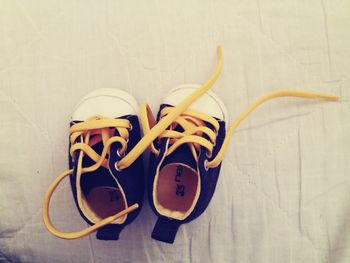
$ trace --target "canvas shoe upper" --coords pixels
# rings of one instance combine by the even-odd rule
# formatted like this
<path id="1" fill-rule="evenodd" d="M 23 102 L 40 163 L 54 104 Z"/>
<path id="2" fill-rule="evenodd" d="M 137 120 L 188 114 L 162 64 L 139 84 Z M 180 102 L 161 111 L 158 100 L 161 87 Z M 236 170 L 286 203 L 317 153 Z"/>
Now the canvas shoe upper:
<path id="1" fill-rule="evenodd" d="M 76 205 L 81 215 L 89 225 L 93 225 L 104 219 L 119 215 L 97 230 L 97 238 L 105 240 L 117 240 L 120 232 L 125 226 L 133 221 L 139 213 L 139 209 L 130 211 L 142 205 L 144 192 L 144 176 L 143 159 L 139 157 L 128 167 L 121 170 L 115 164 L 136 145 L 141 138 L 140 126 L 137 114 L 138 106 L 135 99 L 129 94 L 123 91 L 115 89 L 99 89 L 90 93 L 79 102 L 72 116 L 72 120 L 70 124 L 69 163 L 69 173 L 71 187 Z M 81 237 L 84 233 L 74 235 L 70 234 L 60 233 L 59 237 L 70 239 Z"/>
<path id="2" fill-rule="evenodd" d="M 225 107 L 221 100 L 212 92 L 208 91 L 190 107 L 190 111 L 184 111 L 181 115 L 168 129 L 178 132 L 180 134 L 203 127 L 208 134 L 195 132 L 188 136 L 199 136 L 213 145 L 212 153 L 208 155 L 208 149 L 202 146 L 196 148 L 195 144 L 185 142 L 169 155 L 168 150 L 177 140 L 161 135 L 158 142 L 159 154 L 151 154 L 150 161 L 149 186 L 149 198 L 151 206 L 158 217 L 157 222 L 152 234 L 153 238 L 169 243 L 173 242 L 178 228 L 181 224 L 189 222 L 198 217 L 207 207 L 214 193 L 220 170 L 221 164 L 211 170 L 206 168 L 206 162 L 213 159 L 221 147 L 226 134 L 227 112 Z M 164 99 L 157 116 L 158 121 L 170 110 L 201 85 L 183 85 L 171 91 L 169 95 Z M 215 125 L 200 119 L 192 113 L 200 112 L 207 115 Z M 209 140 L 211 136 L 214 140 Z"/>

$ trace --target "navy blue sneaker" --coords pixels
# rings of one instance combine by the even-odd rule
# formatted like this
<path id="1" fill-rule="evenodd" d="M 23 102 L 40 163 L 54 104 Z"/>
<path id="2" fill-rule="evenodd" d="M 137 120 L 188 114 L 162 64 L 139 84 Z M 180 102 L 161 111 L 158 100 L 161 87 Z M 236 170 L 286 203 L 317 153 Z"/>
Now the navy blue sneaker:
<path id="1" fill-rule="evenodd" d="M 131 165 L 121 170 L 117 164 L 138 142 L 141 138 L 140 126 L 137 114 L 138 110 L 138 105 L 135 99 L 129 94 L 121 90 L 111 89 L 99 89 L 89 94 L 79 102 L 73 114 L 70 130 L 69 161 L 69 170 L 58 177 L 50 187 L 46 197 L 43 209 L 44 222 L 50 232 L 59 237 L 67 239 L 79 238 L 97 230 L 97 239 L 108 240 L 117 240 L 122 229 L 136 218 L 142 205 L 145 185 L 145 176 L 142 157 L 138 157 Z M 60 181 L 66 176 L 70 177 L 71 187 L 76 205 L 81 215 L 90 226 L 88 229 L 73 233 L 63 233 L 53 227 L 48 214 L 48 207 L 51 196 Z"/>
<path id="2" fill-rule="evenodd" d="M 234 130 L 255 108 L 269 100 L 280 97 L 296 97 L 310 99 L 321 99 L 333 101 L 339 100 L 336 96 L 298 90 L 278 90 L 262 96 L 238 116 L 226 132 L 226 124 L 228 120 L 226 108 L 221 100 L 207 88 L 214 82 L 210 81 L 202 86 L 196 85 L 185 85 L 172 90 L 163 102 L 157 116 L 157 123 L 151 130 L 146 127 L 145 135 L 156 127 L 170 123 L 165 131 L 158 133 L 157 139 L 151 146 L 152 153 L 150 159 L 149 188 L 149 198 L 151 206 L 158 217 L 157 221 L 152 233 L 154 239 L 169 243 L 173 243 L 177 232 L 180 226 L 193 220 L 204 212 L 213 196 L 219 175 L 223 157 Z M 155 121 L 150 117 L 151 123 Z"/>
<path id="3" fill-rule="evenodd" d="M 211 91 L 207 92 L 191 105 L 189 110 L 184 111 L 159 138 L 156 144 L 159 152 L 150 156 L 149 197 L 151 206 L 158 217 L 157 221 L 152 234 L 152 238 L 169 243 L 173 243 L 178 229 L 180 225 L 192 221 L 204 212 L 213 196 L 219 175 L 221 164 L 211 169 L 206 168 L 206 163 L 214 158 L 221 147 L 225 137 L 226 132 L 227 112 L 225 106 L 218 96 Z M 200 85 L 185 85 L 172 90 L 162 103 L 156 120 L 159 121 L 171 111 L 173 107 L 177 105 L 197 89 Z M 211 144 L 213 148 L 208 149 L 207 144 Z"/>

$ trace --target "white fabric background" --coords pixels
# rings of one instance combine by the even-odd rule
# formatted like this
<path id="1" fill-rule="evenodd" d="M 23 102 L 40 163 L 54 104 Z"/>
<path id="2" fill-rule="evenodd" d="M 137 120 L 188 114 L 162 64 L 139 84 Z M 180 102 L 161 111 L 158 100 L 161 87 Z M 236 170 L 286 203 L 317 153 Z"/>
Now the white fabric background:
<path id="1" fill-rule="evenodd" d="M 350 136 L 350 2 L 346 0 L 319 0 L 297 1 L 263 0 L 225 1 L 61 1 L 0 0 L 0 262 L 255 262 L 350 262 L 350 208 L 349 204 Z M 67 168 L 68 123 L 73 106 L 85 94 L 97 88 L 120 88 L 130 92 L 141 102 L 148 101 L 156 111 L 162 98 L 171 88 L 183 83 L 203 83 L 216 65 L 216 44 L 223 44 L 224 68 L 214 90 L 225 102 L 232 119 L 257 97 L 279 88 L 293 88 L 313 90 L 342 96 L 342 103 L 312 102 L 294 99 L 283 99 L 269 103 L 256 111 L 237 131 L 226 154 L 216 192 L 209 208 L 199 219 L 181 227 L 173 246 L 151 240 L 150 235 L 156 219 L 147 203 L 136 221 L 121 233 L 121 239 L 116 242 L 97 241 L 93 235 L 76 241 L 65 241 L 54 237 L 45 230 L 41 218 L 41 205 L 44 193 L 56 175 Z M 77 230 L 86 226 L 75 208 L 68 182 L 64 182 L 55 195 L 52 206 L 52 214 L 56 225 L 65 230 Z"/>

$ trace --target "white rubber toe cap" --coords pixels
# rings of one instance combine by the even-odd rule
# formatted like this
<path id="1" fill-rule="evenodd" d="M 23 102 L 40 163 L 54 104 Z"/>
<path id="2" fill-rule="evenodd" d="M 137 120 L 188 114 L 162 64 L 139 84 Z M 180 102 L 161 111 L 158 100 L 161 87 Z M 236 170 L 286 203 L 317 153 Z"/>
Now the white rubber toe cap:
<path id="1" fill-rule="evenodd" d="M 76 106 L 72 116 L 72 121 L 83 121 L 91 117 L 96 115 L 100 115 L 105 117 L 116 118 L 126 115 L 138 115 L 138 104 L 135 98 L 130 94 L 122 90 L 116 89 L 109 89 L 99 89 L 95 90 L 84 97 Z"/>
<path id="2" fill-rule="evenodd" d="M 228 116 L 226 107 L 222 101 L 213 91 L 208 91 L 197 100 L 191 104 L 189 108 L 196 111 L 203 112 L 209 115 L 225 121 L 227 124 L 228 120 Z M 164 104 L 168 104 L 174 106 L 178 105 L 182 101 L 201 85 L 195 84 L 185 84 L 187 85 L 182 85 L 175 88 L 171 90 L 169 94 L 163 101 Z"/>

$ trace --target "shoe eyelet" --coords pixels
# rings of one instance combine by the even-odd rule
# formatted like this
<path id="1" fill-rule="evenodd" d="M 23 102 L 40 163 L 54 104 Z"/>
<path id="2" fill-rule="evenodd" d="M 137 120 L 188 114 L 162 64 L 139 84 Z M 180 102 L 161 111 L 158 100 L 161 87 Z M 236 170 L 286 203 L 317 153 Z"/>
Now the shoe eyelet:
<path id="1" fill-rule="evenodd" d="M 129 131 L 132 131 L 133 129 L 133 127 L 131 123 L 129 125 Z"/>
<path id="2" fill-rule="evenodd" d="M 120 172 L 123 170 L 119 168 L 118 165 L 119 162 L 115 162 L 114 167 L 115 165 L 115 169 L 119 172 Z"/>
<path id="3" fill-rule="evenodd" d="M 204 165 L 205 171 L 208 171 L 209 169 L 208 165 L 207 167 L 208 161 L 208 160 L 207 158 L 204 162 Z"/>
<path id="4" fill-rule="evenodd" d="M 125 151 L 122 153 L 121 154 L 119 150 L 121 149 L 118 149 L 117 151 L 117 155 L 121 158 L 125 156 Z"/>
<path id="5" fill-rule="evenodd" d="M 211 158 L 212 156 L 212 151 L 209 155 L 208 152 L 206 152 L 206 156 L 207 158 Z"/>

